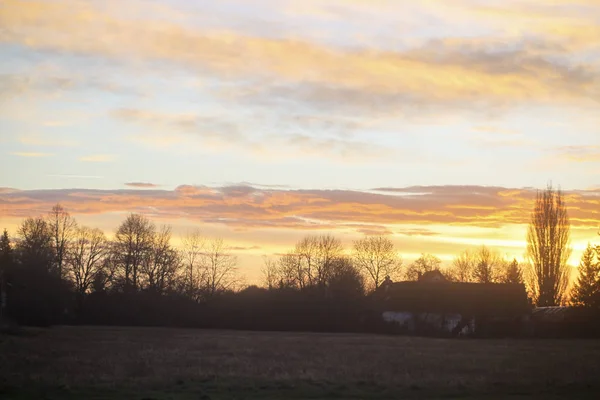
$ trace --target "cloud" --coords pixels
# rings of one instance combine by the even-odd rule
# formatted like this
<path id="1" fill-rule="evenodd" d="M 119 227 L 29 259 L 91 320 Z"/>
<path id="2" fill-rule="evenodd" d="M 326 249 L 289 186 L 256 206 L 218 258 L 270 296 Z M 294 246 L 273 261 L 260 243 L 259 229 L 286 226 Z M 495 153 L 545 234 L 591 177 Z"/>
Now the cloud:
<path id="1" fill-rule="evenodd" d="M 463 186 L 426 186 L 386 189 L 388 194 L 346 190 L 293 190 L 261 189 L 250 187 L 213 187 L 189 186 L 178 186 L 175 190 L 74 190 L 27 190 L 0 194 L 1 209 L 5 217 L 22 217 L 47 211 L 58 201 L 74 214 L 98 214 L 116 212 L 139 212 L 165 219 L 181 218 L 192 221 L 223 225 L 242 230 L 256 228 L 267 229 L 326 230 L 351 228 L 363 232 L 385 234 L 388 229 L 404 235 L 431 235 L 427 228 L 393 229 L 394 225 L 442 225 L 498 228 L 509 225 L 528 224 L 536 192 L 531 189 L 510 189 L 498 187 Z M 596 226 L 600 217 L 600 198 L 597 191 L 580 191 L 565 192 L 572 224 L 576 227 Z"/>
<path id="2" fill-rule="evenodd" d="M 552 4 L 529 1 L 514 4 L 509 7 L 472 5 L 464 10 L 477 18 L 483 18 L 496 23 L 513 32 L 528 32 L 555 41 L 556 45 L 560 45 L 573 50 L 578 50 L 594 48 L 600 39 L 600 27 L 595 19 L 600 13 L 600 6 L 596 0 L 582 0 L 578 1 L 556 0 Z"/>
<path id="3" fill-rule="evenodd" d="M 64 139 L 55 135 L 22 135 L 18 136 L 18 140 L 21 144 L 33 146 L 54 147 L 71 147 L 79 145 L 77 142 L 69 139 Z"/>
<path id="4" fill-rule="evenodd" d="M 559 156 L 569 161 L 580 162 L 600 163 L 600 145 L 578 146 L 564 146 L 557 149 Z"/>
<path id="5" fill-rule="evenodd" d="M 125 183 L 125 186 L 136 188 L 144 189 L 145 188 L 157 188 L 161 186 L 156 184 L 144 182 L 127 182 L 129 183 Z"/>
<path id="6" fill-rule="evenodd" d="M 22 157 L 33 157 L 31 158 L 46 157 L 52 156 L 54 155 L 50 153 L 34 152 L 12 152 L 11 155 Z"/>
<path id="7" fill-rule="evenodd" d="M 134 140 L 154 144 L 160 147 L 184 143 L 186 148 L 196 147 L 202 149 L 234 149 L 245 155 L 249 154 L 264 160 L 267 154 L 270 161 L 289 158 L 326 157 L 335 160 L 356 162 L 375 161 L 382 161 L 391 157 L 395 153 L 392 149 L 364 141 L 334 137 L 317 137 L 298 131 L 295 127 L 291 129 L 291 133 L 277 132 L 267 132 L 257 136 L 252 128 L 247 128 L 230 121 L 227 116 L 205 116 L 194 113 L 169 113 L 129 108 L 122 108 L 111 111 L 113 117 L 123 121 L 140 124 L 152 130 L 152 132 L 145 131 L 142 136 L 135 136 Z"/>
<path id="8" fill-rule="evenodd" d="M 440 234 L 440 233 L 432 231 L 427 229 L 421 228 L 415 228 L 413 229 L 406 229 L 397 231 L 398 234 L 408 236 L 436 236 Z"/>
<path id="9" fill-rule="evenodd" d="M 73 80 L 67 77 L 47 76 L 42 77 L 23 74 L 15 74 L 5 73 L 0 75 L 0 103 L 6 101 L 34 92 L 38 94 L 43 93 L 48 97 L 59 91 L 73 87 Z M 4 8 L 0 9 L 0 21 L 3 17 L 2 13 Z M 0 37 L 0 43 L 3 42 L 1 35 Z"/>
<path id="10" fill-rule="evenodd" d="M 206 31 L 171 22 L 155 20 L 129 19 L 87 3 L 66 0 L 49 3 L 6 0 L 0 12 L 0 22 L 3 27 L 2 42 L 19 44 L 36 49 L 65 52 L 126 60 L 168 61 L 202 74 L 228 80 L 275 81 L 289 85 L 288 93 L 297 93 L 300 98 L 318 100 L 322 103 L 343 102 L 366 104 L 375 98 L 374 107 L 388 106 L 391 111 L 400 104 L 412 109 L 452 105 L 458 107 L 514 106 L 520 102 L 537 102 L 586 101 L 596 98 L 600 90 L 598 66 L 584 59 L 569 58 L 568 53 L 552 40 L 558 38 L 592 42 L 600 37 L 594 25 L 586 23 L 577 25 L 562 21 L 559 25 L 547 23 L 533 24 L 537 36 L 530 38 L 525 35 L 503 36 L 499 38 L 436 40 L 415 45 L 408 49 L 394 51 L 364 47 L 353 49 L 329 46 L 299 39 L 246 36 L 234 31 Z M 503 18 L 500 11 L 480 9 L 479 13 L 497 21 Z"/>
<path id="11" fill-rule="evenodd" d="M 228 247 L 229 250 L 236 251 L 240 251 L 257 250 L 261 249 L 261 247 L 257 245 L 252 245 L 254 246 L 232 246 Z"/>
<path id="12" fill-rule="evenodd" d="M 83 156 L 79 158 L 80 161 L 87 162 L 99 162 L 101 163 L 110 162 L 114 161 L 114 157 L 113 155 L 101 154 L 96 154 L 98 155 L 93 155 Z"/>

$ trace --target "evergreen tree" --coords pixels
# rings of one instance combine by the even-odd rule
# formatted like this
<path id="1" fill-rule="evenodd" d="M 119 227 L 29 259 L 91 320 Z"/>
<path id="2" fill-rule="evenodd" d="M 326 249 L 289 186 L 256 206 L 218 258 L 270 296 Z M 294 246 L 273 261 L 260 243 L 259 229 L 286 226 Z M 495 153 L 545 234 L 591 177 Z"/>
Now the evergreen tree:
<path id="1" fill-rule="evenodd" d="M 513 258 L 513 261 L 508 264 L 503 281 L 504 283 L 508 283 L 523 284 L 523 277 L 521 268 L 517 260 Z"/>
<path id="2" fill-rule="evenodd" d="M 0 240 L 0 270 L 3 270 L 8 267 L 12 263 L 13 259 L 13 252 L 7 230 L 5 228 Z"/>
<path id="3" fill-rule="evenodd" d="M 579 267 L 579 275 L 576 283 L 573 289 L 572 294 L 571 301 L 573 305 L 598 308 L 600 305 L 600 261 L 595 253 L 594 249 L 589 243 L 583 255 Z"/>
<path id="4" fill-rule="evenodd" d="M 6 290 L 7 284 L 6 279 L 7 271 L 12 264 L 13 260 L 13 256 L 10 241 L 7 230 L 5 229 L 2 236 L 0 238 L 0 322 L 1 324 L 4 317 L 7 299 L 7 295 Z"/>

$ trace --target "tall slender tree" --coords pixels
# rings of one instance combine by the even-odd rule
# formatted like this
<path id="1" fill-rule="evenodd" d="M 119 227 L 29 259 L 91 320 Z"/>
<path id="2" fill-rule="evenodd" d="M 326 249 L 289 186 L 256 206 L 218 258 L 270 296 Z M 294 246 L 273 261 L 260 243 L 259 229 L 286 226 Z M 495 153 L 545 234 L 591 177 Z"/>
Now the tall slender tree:
<path id="1" fill-rule="evenodd" d="M 560 305 L 564 300 L 569 281 L 570 269 L 567 262 L 571 254 L 570 239 L 570 223 L 563 195 L 561 189 L 555 190 L 550 183 L 545 190 L 537 193 L 535 204 L 527 234 L 528 282 L 535 304 L 539 306 L 553 306 Z"/>
<path id="2" fill-rule="evenodd" d="M 202 266 L 203 253 L 206 241 L 199 230 L 195 230 L 185 235 L 182 240 L 182 247 L 180 251 L 180 256 L 184 272 L 183 283 L 184 291 L 188 297 L 196 301 L 201 300 L 201 291 L 203 283 L 206 279 L 206 271 Z"/>
<path id="3" fill-rule="evenodd" d="M 62 278 L 65 271 L 64 264 L 68 256 L 69 246 L 72 242 L 76 234 L 77 226 L 76 222 L 64 208 L 61 204 L 56 204 L 48 214 L 47 219 L 48 228 L 51 234 L 52 240 L 52 244 L 55 260 L 55 265 L 58 276 Z"/>

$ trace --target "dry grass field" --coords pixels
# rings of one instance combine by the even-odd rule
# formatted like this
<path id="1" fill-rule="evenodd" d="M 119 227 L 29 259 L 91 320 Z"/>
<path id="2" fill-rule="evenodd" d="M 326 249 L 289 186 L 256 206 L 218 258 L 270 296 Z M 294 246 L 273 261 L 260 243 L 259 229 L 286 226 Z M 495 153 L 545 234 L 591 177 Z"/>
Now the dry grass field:
<path id="1" fill-rule="evenodd" d="M 456 340 L 349 334 L 277 333 L 144 328 L 80 327 L 58 327 L 45 330 L 34 330 L 23 336 L 0 336 L 0 398 L 7 399 L 248 399 L 270 399 L 455 398 L 597 398 L 600 387 L 600 341 L 586 340 Z"/>

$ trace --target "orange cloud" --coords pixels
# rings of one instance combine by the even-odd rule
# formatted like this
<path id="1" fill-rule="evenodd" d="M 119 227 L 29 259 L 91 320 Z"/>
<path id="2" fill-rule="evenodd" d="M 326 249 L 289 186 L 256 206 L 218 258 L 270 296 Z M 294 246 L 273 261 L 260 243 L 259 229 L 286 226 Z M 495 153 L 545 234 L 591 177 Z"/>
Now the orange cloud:
<path id="1" fill-rule="evenodd" d="M 156 184 L 145 182 L 128 182 L 123 185 L 130 187 L 143 189 L 156 188 L 161 186 Z"/>
<path id="2" fill-rule="evenodd" d="M 505 44 L 505 39 L 487 41 L 463 40 L 439 41 L 408 52 L 361 50 L 344 50 L 302 41 L 244 36 L 233 32 L 210 32 L 191 29 L 175 23 L 128 19 L 87 3 L 71 0 L 51 2 L 5 0 L 0 11 L 0 23 L 3 27 L 0 39 L 2 43 L 18 43 L 28 47 L 127 59 L 165 60 L 223 77 L 276 77 L 276 81 L 306 86 L 313 97 L 342 98 L 349 93 L 358 93 L 365 97 L 377 95 L 386 103 L 390 98 L 408 105 L 421 102 L 468 102 L 479 98 L 502 103 L 520 100 L 554 101 L 558 99 L 581 99 L 593 97 L 598 88 L 598 72 L 586 65 L 564 65 L 541 56 L 538 50 L 545 45 L 513 49 Z M 575 31 L 550 25 L 567 39 L 573 38 Z M 584 25 L 582 36 L 594 38 L 597 33 L 592 26 Z M 504 51 L 489 52 L 491 46 Z M 356 101 L 354 97 L 346 97 L 347 102 Z"/>
<path id="3" fill-rule="evenodd" d="M 291 190 L 243 185 L 214 187 L 184 185 L 172 190 L 145 189 L 103 190 L 68 189 L 58 190 L 19 190 L 0 187 L 0 221 L 14 233 L 22 217 L 46 213 L 56 202 L 60 202 L 82 223 L 101 227 L 110 235 L 128 211 L 144 213 L 158 223 L 173 224 L 176 237 L 199 226 L 208 237 L 224 237 L 241 257 L 239 262 L 249 274 L 259 279 L 262 261 L 258 255 L 283 253 L 304 235 L 316 232 L 328 232 L 339 236 L 349 250 L 352 241 L 366 234 L 388 234 L 407 263 L 424 252 L 435 253 L 447 263 L 462 250 L 484 244 L 495 247 L 505 257 L 522 259 L 525 249 L 525 232 L 535 197 L 535 190 L 472 186 L 426 186 L 388 189 L 367 192 L 344 190 Z M 565 195 L 571 219 L 574 252 L 570 262 L 575 266 L 587 241 L 595 240 L 600 218 L 600 189 L 568 191 Z"/>
<path id="4" fill-rule="evenodd" d="M 495 187 L 463 186 L 433 186 L 384 189 L 389 194 L 342 190 L 290 190 L 260 189 L 248 186 L 208 187 L 181 186 L 173 190 L 89 190 L 81 189 L 8 191 L 0 194 L 0 200 L 4 205 L 2 211 L 6 217 L 22 217 L 47 211 L 58 201 L 74 214 L 98 214 L 112 212 L 140 212 L 164 219 L 182 218 L 194 221 L 221 224 L 238 229 L 260 228 L 329 229 L 353 227 L 357 230 L 382 232 L 391 226 L 411 224 L 420 225 L 436 224 L 498 228 L 507 225 L 528 223 L 536 192 L 526 189 L 513 190 Z M 594 227 L 600 220 L 600 191 L 586 190 L 565 193 L 573 226 Z M 426 231 L 413 231 L 405 234 L 428 235 Z"/>

